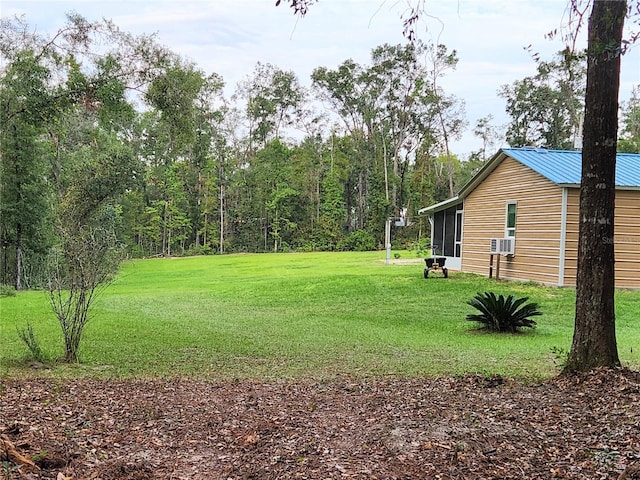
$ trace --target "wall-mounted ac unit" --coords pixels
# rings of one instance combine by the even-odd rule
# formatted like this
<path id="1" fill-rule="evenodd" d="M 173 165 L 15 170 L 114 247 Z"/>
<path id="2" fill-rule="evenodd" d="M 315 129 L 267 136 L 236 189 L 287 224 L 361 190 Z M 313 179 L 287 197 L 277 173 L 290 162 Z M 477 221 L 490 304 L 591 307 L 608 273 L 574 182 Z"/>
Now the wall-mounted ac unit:
<path id="1" fill-rule="evenodd" d="M 514 238 L 490 238 L 490 253 L 493 254 L 509 255 L 513 255 L 515 251 L 515 242 Z"/>

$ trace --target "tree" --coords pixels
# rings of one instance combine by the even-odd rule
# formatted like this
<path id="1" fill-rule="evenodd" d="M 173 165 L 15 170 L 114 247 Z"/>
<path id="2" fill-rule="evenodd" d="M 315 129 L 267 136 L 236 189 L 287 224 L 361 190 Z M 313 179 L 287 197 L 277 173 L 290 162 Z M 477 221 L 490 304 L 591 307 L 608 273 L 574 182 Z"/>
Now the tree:
<path id="1" fill-rule="evenodd" d="M 79 361 L 79 348 L 84 329 L 89 319 L 89 311 L 99 290 L 106 285 L 117 269 L 120 258 L 116 230 L 117 220 L 113 203 L 114 199 L 130 185 L 137 165 L 130 147 L 120 141 L 117 134 L 95 128 L 94 118 L 82 118 L 83 131 L 76 133 L 70 144 L 62 147 L 68 171 L 59 191 L 55 225 L 58 241 L 50 256 L 49 292 L 51 304 L 62 329 L 65 346 L 65 362 L 75 362 Z M 79 146 L 76 141 L 83 141 Z"/>
<path id="2" fill-rule="evenodd" d="M 64 361 L 72 363 L 79 362 L 79 349 L 84 329 L 89 319 L 89 312 L 100 290 L 106 286 L 117 270 L 120 254 L 115 236 L 112 229 L 85 225 L 67 229 L 60 224 L 58 231 L 61 239 L 60 247 L 54 249 L 51 255 L 51 270 L 49 278 L 49 294 L 50 302 L 62 329 L 65 348 Z"/>
<path id="3" fill-rule="evenodd" d="M 283 127 L 293 125 L 306 95 L 295 74 L 290 71 L 284 71 L 271 64 L 263 64 L 258 61 L 253 75 L 240 83 L 236 96 L 246 100 L 246 114 L 249 125 L 249 139 L 256 142 L 260 146 L 265 146 L 270 140 L 277 139 L 281 137 Z"/>
<path id="4" fill-rule="evenodd" d="M 536 146 L 545 148 L 562 149 L 573 148 L 580 123 L 580 113 L 584 103 L 584 87 L 585 75 L 583 54 L 575 54 L 567 48 L 557 54 L 553 61 L 543 62 L 536 58 L 538 66 L 536 75 L 516 81 L 511 85 L 503 85 L 498 94 L 506 100 L 506 111 L 512 119 L 507 128 L 506 137 L 508 143 L 513 146 Z"/>
<path id="5" fill-rule="evenodd" d="M 631 98 L 626 103 L 622 111 L 622 133 L 619 138 L 618 143 L 618 151 L 630 153 L 640 153 L 640 85 L 636 85 L 633 90 Z"/>
<path id="6" fill-rule="evenodd" d="M 51 304 L 63 331 L 66 361 L 77 362 L 81 338 L 97 291 L 106 284 L 117 269 L 119 259 L 118 250 L 119 211 L 115 203 L 119 196 L 131 186 L 140 166 L 132 148 L 133 122 L 136 116 L 128 94 L 146 84 L 167 61 L 166 50 L 157 47 L 149 37 L 135 38 L 121 32 L 108 21 L 89 23 L 81 15 L 68 15 L 68 23 L 49 39 L 32 34 L 24 22 L 1 21 L 0 50 L 8 61 L 0 79 L 0 112 L 2 124 L 2 216 L 0 220 L 3 239 L 14 241 L 16 249 L 14 274 L 17 288 L 22 284 L 22 248 L 38 241 L 43 219 L 50 219 L 52 235 L 42 244 L 50 253 L 48 266 L 42 260 L 41 267 L 49 267 L 48 281 Z"/>
<path id="7" fill-rule="evenodd" d="M 614 290 L 615 286 L 614 249 L 615 174 L 618 116 L 618 99 L 623 28 L 627 7 L 627 0 L 594 0 L 588 27 L 587 73 L 580 199 L 580 213 L 575 324 L 572 346 L 568 357 L 567 370 L 588 370 L 598 366 L 616 366 L 620 364 L 616 344 Z"/>
<path id="8" fill-rule="evenodd" d="M 474 160 L 486 161 L 495 151 L 495 147 L 499 142 L 501 135 L 500 129 L 492 124 L 494 118 L 492 114 L 490 114 L 477 120 L 473 131 L 474 135 L 482 140 L 482 148 L 472 154 Z"/>
<path id="9" fill-rule="evenodd" d="M 371 65 L 360 65 L 347 59 L 335 71 L 322 67 L 315 69 L 312 75 L 313 85 L 321 98 L 326 101 L 342 124 L 350 142 L 351 167 L 345 196 L 349 218 L 347 222 L 358 230 L 365 229 L 377 236 L 382 230 L 388 217 L 397 216 L 411 204 L 411 177 L 419 155 L 438 157 L 441 152 L 448 152 L 449 140 L 459 135 L 463 123 L 461 105 L 455 98 L 445 94 L 437 83 L 446 70 L 455 67 L 457 60 L 455 51 L 449 52 L 444 45 L 433 46 L 417 43 L 406 45 L 382 45 L 372 50 Z M 453 182 L 453 156 L 447 155 L 450 160 L 447 167 L 450 188 Z M 429 63 L 423 60 L 429 56 Z"/>
<path id="10" fill-rule="evenodd" d="M 3 250 L 2 261 L 2 282 L 11 283 L 18 291 L 28 284 L 37 284 L 36 278 L 25 278 L 25 271 L 37 269 L 37 262 L 25 257 L 25 251 L 42 254 L 49 244 L 47 220 L 50 216 L 50 201 L 47 197 L 48 187 L 46 180 L 47 162 L 47 147 L 40 139 L 45 135 L 47 123 L 56 110 L 55 91 L 47 85 L 51 72 L 39 63 L 33 49 L 19 51 L 4 70 L 0 79 L 0 144 L 2 148 L 0 155 L 0 200 L 1 238 Z"/>

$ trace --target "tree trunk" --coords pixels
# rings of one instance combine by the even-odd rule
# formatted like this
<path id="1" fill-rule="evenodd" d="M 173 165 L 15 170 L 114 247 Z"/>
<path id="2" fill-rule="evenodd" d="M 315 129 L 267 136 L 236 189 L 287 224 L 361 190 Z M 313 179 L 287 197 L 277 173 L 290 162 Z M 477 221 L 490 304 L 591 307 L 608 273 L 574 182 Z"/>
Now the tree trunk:
<path id="1" fill-rule="evenodd" d="M 620 364 L 617 350 L 615 330 L 614 279 L 614 234 L 615 172 L 618 116 L 618 101 L 622 31 L 626 10 L 626 0 L 594 0 L 592 13 L 589 20 L 587 80 L 583 142 L 577 279 L 576 284 L 576 309 L 573 341 L 567 364 L 566 370 L 587 370 L 600 366 L 616 366 Z"/>
<path id="2" fill-rule="evenodd" d="M 220 185 L 220 219 L 219 217 L 220 225 L 219 250 L 220 254 L 224 253 L 225 229 L 224 224 L 225 226 L 225 186 L 222 182 Z"/>
<path id="3" fill-rule="evenodd" d="M 366 191 L 365 193 L 366 184 L 365 173 L 362 169 L 358 174 L 358 216 L 357 220 L 358 224 L 358 230 L 364 229 L 365 221 L 366 199 Z"/>
<path id="4" fill-rule="evenodd" d="M 15 244 L 16 250 L 16 259 L 15 286 L 14 284 L 16 290 L 22 290 L 22 245 L 23 241 L 22 234 L 22 224 L 17 222 L 16 229 L 16 240 Z"/>

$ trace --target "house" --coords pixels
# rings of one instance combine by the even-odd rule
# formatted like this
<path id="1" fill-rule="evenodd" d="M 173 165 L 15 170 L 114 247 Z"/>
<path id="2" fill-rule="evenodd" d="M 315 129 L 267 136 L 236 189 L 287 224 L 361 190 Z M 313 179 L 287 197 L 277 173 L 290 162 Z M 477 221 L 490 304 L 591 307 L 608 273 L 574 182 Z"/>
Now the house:
<path id="1" fill-rule="evenodd" d="M 575 286 L 577 267 L 579 192 L 581 172 L 581 152 L 527 148 L 504 148 L 492 157 L 483 167 L 461 190 L 458 196 L 420 210 L 419 214 L 428 214 L 432 228 L 432 245 L 435 256 L 446 256 L 446 265 L 451 269 L 489 275 L 490 251 L 491 239 L 507 238 L 505 245 L 513 244 L 513 254 L 500 257 L 500 278 L 535 282 L 559 286 Z M 623 288 L 640 288 L 640 154 L 618 154 L 616 168 L 615 236 L 616 286 Z"/>

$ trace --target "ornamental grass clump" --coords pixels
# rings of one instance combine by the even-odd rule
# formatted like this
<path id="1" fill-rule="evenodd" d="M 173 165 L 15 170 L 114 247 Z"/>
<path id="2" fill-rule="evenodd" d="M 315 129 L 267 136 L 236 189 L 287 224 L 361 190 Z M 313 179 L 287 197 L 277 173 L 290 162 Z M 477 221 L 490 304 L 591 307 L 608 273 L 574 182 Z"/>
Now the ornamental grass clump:
<path id="1" fill-rule="evenodd" d="M 481 312 L 478 314 L 471 314 L 467 315 L 466 320 L 482 323 L 487 330 L 498 332 L 506 332 L 515 333 L 521 328 L 535 328 L 536 322 L 529 317 L 541 315 L 538 304 L 533 302 L 527 303 L 529 297 L 524 297 L 517 299 L 513 294 L 506 297 L 502 295 L 497 296 L 492 292 L 486 292 L 483 294 L 479 293 L 467 303 Z"/>

